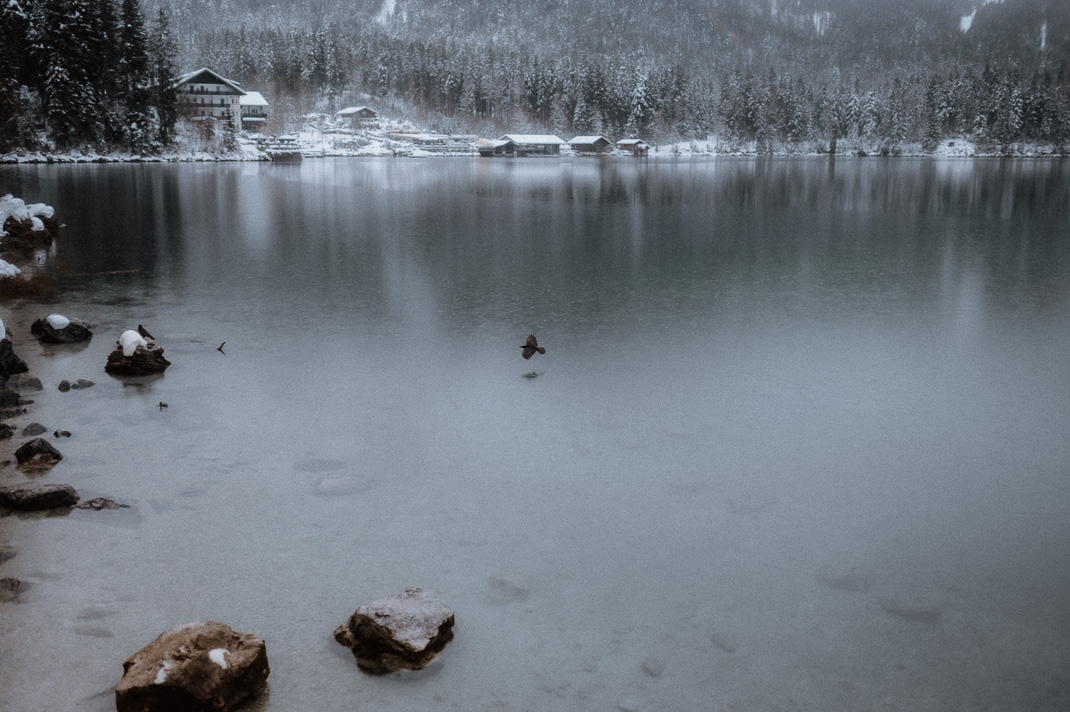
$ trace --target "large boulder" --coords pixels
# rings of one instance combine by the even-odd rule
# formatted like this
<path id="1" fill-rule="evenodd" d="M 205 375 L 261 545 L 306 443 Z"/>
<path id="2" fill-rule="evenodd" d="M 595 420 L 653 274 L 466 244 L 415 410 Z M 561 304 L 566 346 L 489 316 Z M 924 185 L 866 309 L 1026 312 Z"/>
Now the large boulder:
<path id="1" fill-rule="evenodd" d="M 79 496 L 77 492 L 72 486 L 65 484 L 50 484 L 46 485 L 19 485 L 0 487 L 0 505 L 13 510 L 28 511 L 51 509 L 68 506 L 73 506 L 79 502 Z"/>
<path id="2" fill-rule="evenodd" d="M 105 371 L 114 375 L 130 375 L 135 376 L 162 373 L 171 363 L 163 357 L 164 350 L 153 343 L 147 342 L 137 331 L 129 330 L 121 335 L 115 350 L 108 356 Z"/>
<path id="3" fill-rule="evenodd" d="M 433 594 L 418 588 L 410 588 L 399 594 L 386 597 L 360 607 L 333 633 L 336 641 L 351 650 L 360 669 L 371 674 L 385 674 L 404 669 L 419 670 L 432 661 L 453 638 L 454 612 Z"/>
<path id="4" fill-rule="evenodd" d="M 43 438 L 36 438 L 25 443 L 15 451 L 16 460 L 20 466 L 35 467 L 50 467 L 63 459 L 61 453 L 49 442 Z"/>
<path id="5" fill-rule="evenodd" d="M 92 338 L 92 334 L 89 323 L 76 319 L 70 319 L 60 314 L 51 314 L 44 318 L 34 321 L 31 327 L 31 333 L 43 343 L 76 343 L 86 341 Z"/>
<path id="6" fill-rule="evenodd" d="M 232 709 L 265 687 L 270 671 L 264 640 L 249 634 L 242 634 L 221 623 L 209 621 L 187 624 L 164 633 L 123 663 L 124 675 L 115 690 L 117 712 L 225 712 Z"/>

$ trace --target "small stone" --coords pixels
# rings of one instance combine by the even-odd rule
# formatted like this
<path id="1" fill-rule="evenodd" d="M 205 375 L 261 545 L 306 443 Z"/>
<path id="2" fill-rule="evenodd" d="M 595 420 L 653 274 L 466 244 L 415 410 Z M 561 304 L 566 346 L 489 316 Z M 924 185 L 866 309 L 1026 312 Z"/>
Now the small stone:
<path id="1" fill-rule="evenodd" d="M 489 593 L 489 599 L 492 604 L 499 605 L 526 601 L 530 595 L 530 588 L 516 581 L 499 577 L 488 577 L 487 582 Z"/>
<path id="2" fill-rule="evenodd" d="M 33 467 L 50 467 L 63 459 L 61 454 L 53 445 L 43 438 L 36 438 L 19 447 L 15 452 L 16 459 L 19 465 Z"/>
<path id="3" fill-rule="evenodd" d="M 71 432 L 64 430 L 57 430 L 53 433 L 55 438 L 68 437 L 72 436 Z"/>
<path id="4" fill-rule="evenodd" d="M 83 379 L 78 379 L 70 386 L 72 390 L 79 390 L 89 388 L 95 385 L 95 382 L 89 380 Z"/>
<path id="5" fill-rule="evenodd" d="M 66 380 L 62 380 L 59 384 L 58 389 L 62 392 L 67 392 L 71 390 L 71 384 Z"/>
<path id="6" fill-rule="evenodd" d="M 9 438 L 13 436 L 15 432 L 14 428 L 8 424 L 4 423 L 0 423 L 0 440 Z"/>
<path id="7" fill-rule="evenodd" d="M 711 634 L 711 641 L 714 646 L 727 653 L 734 653 L 737 648 L 737 644 L 734 638 L 728 635 L 717 633 Z"/>
<path id="8" fill-rule="evenodd" d="M 119 503 L 107 498 L 100 497 L 89 500 L 77 502 L 76 507 L 80 509 L 91 509 L 97 511 L 105 509 L 111 509 L 130 508 L 130 505 Z"/>
<path id="9" fill-rule="evenodd" d="M 829 588 L 841 591 L 857 593 L 867 592 L 871 587 L 870 582 L 863 572 L 855 568 L 837 569 L 827 567 L 819 570 L 815 576 L 816 580 Z"/>
<path id="10" fill-rule="evenodd" d="M 0 487 L 0 506 L 19 511 L 31 511 L 49 509 L 76 505 L 79 500 L 78 492 L 71 486 L 66 484 L 52 484 L 48 485 L 19 485 Z"/>
<path id="11" fill-rule="evenodd" d="M 17 390 L 21 392 L 40 391 L 44 389 L 40 379 L 22 374 L 12 378 L 8 383 Z"/>
<path id="12" fill-rule="evenodd" d="M 23 586 L 21 581 L 16 578 L 5 577 L 0 579 L 0 602 L 9 602 L 17 599 Z"/>
<path id="13" fill-rule="evenodd" d="M 942 618 L 943 605 L 938 602 L 926 599 L 894 598 L 881 600 L 880 605 L 881 610 L 898 618 L 911 621 L 925 623 L 936 623 Z"/>
<path id="14" fill-rule="evenodd" d="M 662 660 L 655 658 L 647 658 L 642 662 L 641 667 L 644 673 L 652 677 L 657 678 L 664 672 L 666 665 Z"/>
<path id="15" fill-rule="evenodd" d="M 46 427 L 39 423 L 35 422 L 26 426 L 23 430 L 21 434 L 28 437 L 35 436 L 47 431 Z"/>
<path id="16" fill-rule="evenodd" d="M 385 674 L 404 669 L 420 670 L 430 663 L 453 638 L 454 612 L 431 593 L 419 588 L 410 588 L 399 594 L 386 597 L 360 607 L 333 633 L 338 643 L 351 649 L 359 668 L 369 674 Z"/>

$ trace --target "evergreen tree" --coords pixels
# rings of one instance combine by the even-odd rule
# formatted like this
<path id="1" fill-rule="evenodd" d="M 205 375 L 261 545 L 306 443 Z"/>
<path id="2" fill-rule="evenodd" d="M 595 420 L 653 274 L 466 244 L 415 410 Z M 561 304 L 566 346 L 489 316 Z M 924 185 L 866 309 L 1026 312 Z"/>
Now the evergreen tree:
<path id="1" fill-rule="evenodd" d="M 22 57 L 27 54 L 26 39 L 29 25 L 27 15 L 16 1 L 0 6 L 0 35 L 5 38 L 0 44 L 0 151 L 18 146 L 23 140 L 20 123 L 25 108 L 22 101 L 21 76 Z"/>
<path id="2" fill-rule="evenodd" d="M 124 131 L 129 147 L 136 152 L 146 152 L 150 147 L 152 139 L 150 113 L 152 96 L 149 72 L 148 43 L 138 0 L 122 0 L 121 17 L 119 79 L 125 111 Z"/>
<path id="3" fill-rule="evenodd" d="M 149 64 L 149 76 L 151 91 L 151 105 L 156 112 L 158 130 L 157 139 L 164 146 L 170 143 L 174 126 L 177 120 L 177 98 L 174 84 L 178 79 L 174 63 L 176 51 L 175 42 L 167 13 L 161 8 L 157 13 L 148 42 Z"/>
<path id="4" fill-rule="evenodd" d="M 84 0 L 38 0 L 32 11 L 30 27 L 31 49 L 44 72 L 40 85 L 42 93 L 42 106 L 48 132 L 59 147 L 70 147 L 80 143 L 100 143 L 104 137 L 103 107 L 89 73 L 92 62 L 89 56 L 92 33 L 90 5 Z"/>
<path id="5" fill-rule="evenodd" d="M 648 126 L 655 113 L 655 107 L 647 86 L 647 77 L 641 69 L 636 69 L 634 79 L 634 86 L 631 93 L 629 114 L 626 133 L 638 138 L 645 138 Z"/>

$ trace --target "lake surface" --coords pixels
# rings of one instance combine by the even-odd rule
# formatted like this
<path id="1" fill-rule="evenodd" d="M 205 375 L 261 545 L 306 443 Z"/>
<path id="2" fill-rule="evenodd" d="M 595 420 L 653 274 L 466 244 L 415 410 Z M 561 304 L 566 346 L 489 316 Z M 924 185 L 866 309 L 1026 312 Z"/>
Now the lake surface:
<path id="1" fill-rule="evenodd" d="M 17 349 L 45 385 L 16 427 L 35 421 L 74 434 L 56 442 L 65 459 L 36 482 L 73 484 L 85 498 L 104 496 L 132 505 L 125 510 L 0 518 L 0 542 L 17 552 L 0 573 L 26 582 L 18 600 L 0 604 L 0 711 L 107 710 L 124 660 L 173 625 L 209 618 L 267 639 L 271 691 L 250 709 L 278 711 L 807 710 L 818 711 L 1068 710 L 1070 690 L 1070 163 L 1056 160 L 723 159 L 693 161 L 326 159 L 295 164 L 0 166 L 0 192 L 53 205 L 64 227 L 52 265 L 64 288 L 53 297 L 0 304 Z M 365 676 L 330 634 L 357 606 L 415 585 L 432 590 L 456 611 L 456 638 L 424 672 Z M 173 364 L 161 378 L 119 380 L 102 371 L 119 332 L 144 323 Z M 97 335 L 86 348 L 41 346 L 29 336 L 29 323 L 53 311 L 90 321 Z M 518 348 L 531 332 L 548 351 L 525 362 Z M 0 469 L 0 485 L 31 480 L 11 464 Z M 91 389 L 60 393 L 58 382 L 96 380 Z M 27 437 L 2 442 L 4 459 Z"/>

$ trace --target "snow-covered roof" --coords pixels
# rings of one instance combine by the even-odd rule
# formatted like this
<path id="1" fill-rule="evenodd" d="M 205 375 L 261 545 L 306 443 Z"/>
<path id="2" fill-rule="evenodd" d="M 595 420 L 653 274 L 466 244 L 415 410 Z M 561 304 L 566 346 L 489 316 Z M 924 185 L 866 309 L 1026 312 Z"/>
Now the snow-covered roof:
<path id="1" fill-rule="evenodd" d="M 617 146 L 628 145 L 626 146 L 639 145 L 649 145 L 646 142 L 640 139 L 622 139 L 617 142 Z"/>
<path id="2" fill-rule="evenodd" d="M 337 112 L 337 115 L 341 117 L 347 117 L 355 115 L 364 111 L 369 111 L 376 115 L 379 113 L 370 107 L 366 106 L 358 106 L 356 107 L 348 107 Z"/>
<path id="3" fill-rule="evenodd" d="M 239 105 L 244 106 L 268 106 L 268 102 L 264 98 L 261 93 L 253 91 L 249 91 L 239 99 Z"/>
<path id="4" fill-rule="evenodd" d="M 244 95 L 246 92 L 241 88 L 239 84 L 220 75 L 207 67 L 202 68 L 188 73 L 181 76 L 171 87 L 176 87 L 189 82 L 203 73 L 208 73 L 217 80 L 210 83 L 218 83 L 227 85 L 239 93 Z M 200 82 L 204 84 L 209 82 Z"/>
<path id="5" fill-rule="evenodd" d="M 499 140 L 510 140 L 518 144 L 550 144 L 561 145 L 565 143 L 564 140 L 554 135 L 516 134 L 503 135 Z"/>
<path id="6" fill-rule="evenodd" d="M 608 143 L 612 143 L 609 140 L 601 136 L 577 136 L 566 143 L 573 144 L 593 144 L 600 141 Z"/>

